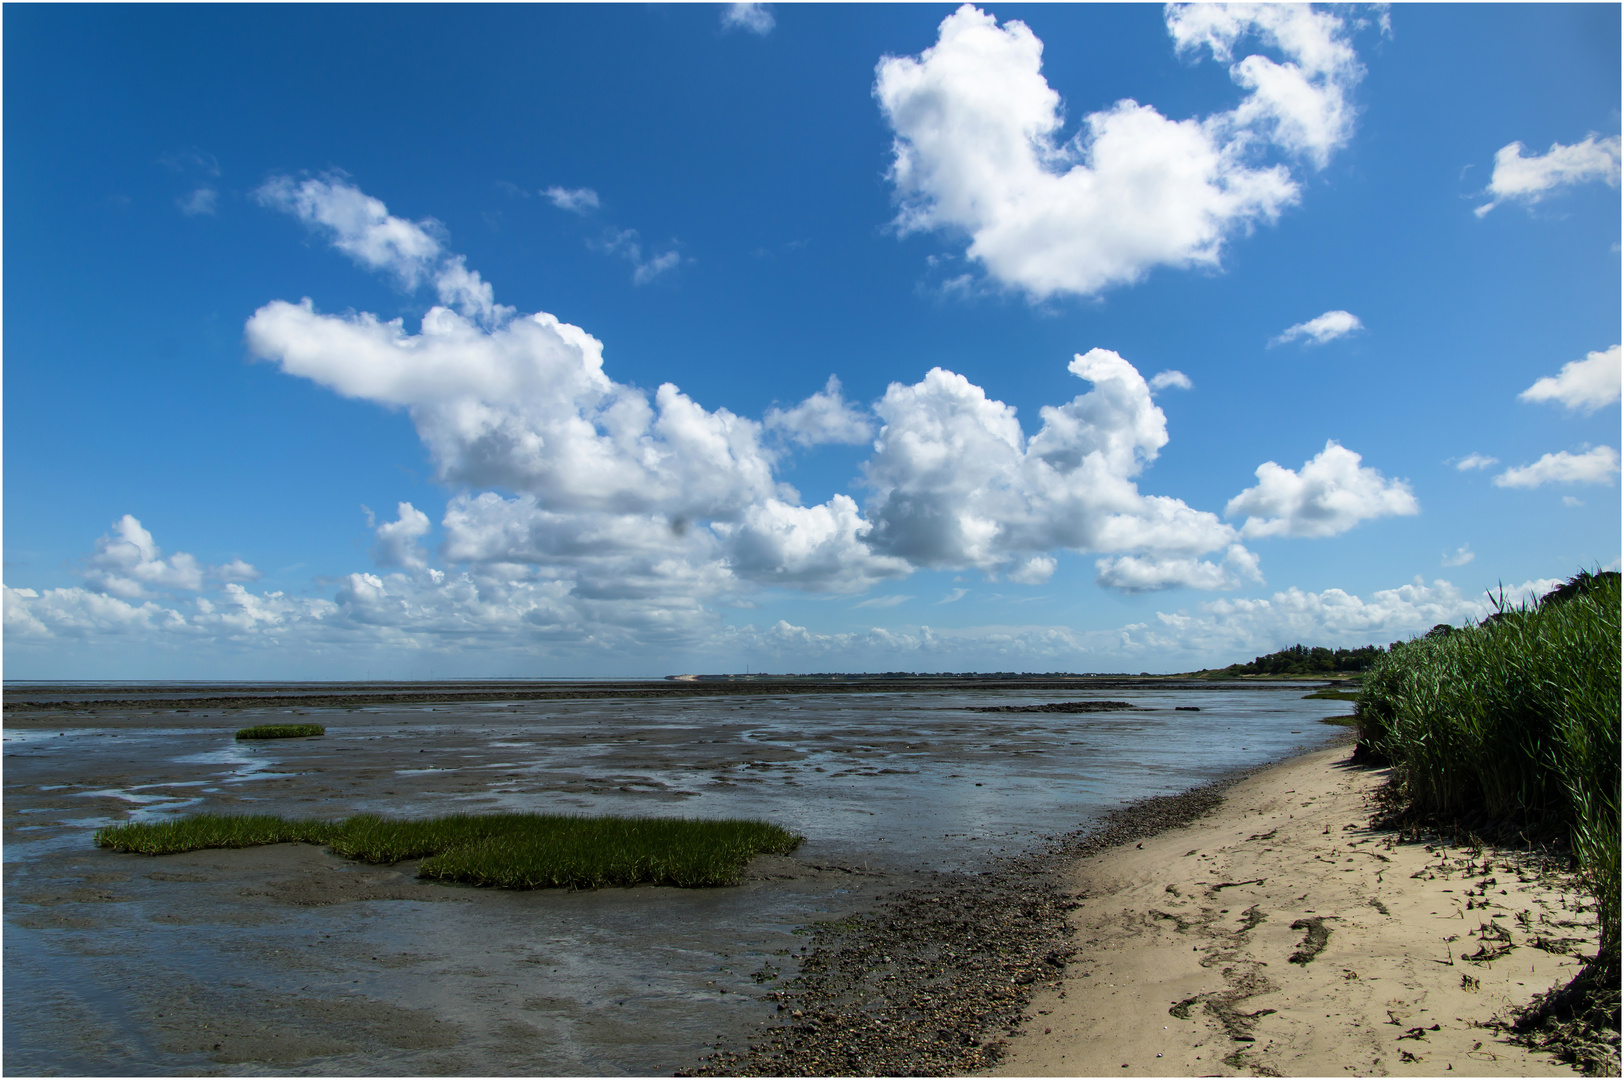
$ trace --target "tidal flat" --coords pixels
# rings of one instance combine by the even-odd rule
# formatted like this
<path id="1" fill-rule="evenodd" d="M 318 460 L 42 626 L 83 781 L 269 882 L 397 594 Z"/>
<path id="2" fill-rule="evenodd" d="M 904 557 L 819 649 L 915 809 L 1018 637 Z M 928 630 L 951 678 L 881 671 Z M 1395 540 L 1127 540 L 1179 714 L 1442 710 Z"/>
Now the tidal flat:
<path id="1" fill-rule="evenodd" d="M 666 1074 L 694 1068 L 716 1047 L 743 1046 L 776 1009 L 764 996 L 794 977 L 809 947 L 808 928 L 868 911 L 898 890 L 948 879 L 964 883 L 1056 836 L 1092 826 L 1118 805 L 1184 790 L 1346 737 L 1318 720 L 1339 707 L 1303 697 L 1322 683 L 1250 685 L 1115 681 L 1098 687 L 883 689 L 710 694 L 673 693 L 666 684 L 483 702 L 456 683 L 455 700 L 417 703 L 351 694 L 339 704 L 319 687 L 237 704 L 177 686 L 118 696 L 81 688 L 75 705 L 10 711 L 13 702 L 62 700 L 48 688 L 8 686 L 5 734 L 5 1070 L 12 1074 Z M 420 881 L 415 864 L 365 865 L 301 844 L 156 856 L 101 851 L 90 840 L 98 827 L 203 812 L 323 817 L 515 812 L 760 818 L 808 838 L 792 855 L 757 858 L 737 887 L 511 891 Z M 324 738 L 237 742 L 239 727 L 319 722 Z M 1092 699 L 1123 700 L 1134 707 L 1106 712 L 981 712 L 985 709 Z"/>

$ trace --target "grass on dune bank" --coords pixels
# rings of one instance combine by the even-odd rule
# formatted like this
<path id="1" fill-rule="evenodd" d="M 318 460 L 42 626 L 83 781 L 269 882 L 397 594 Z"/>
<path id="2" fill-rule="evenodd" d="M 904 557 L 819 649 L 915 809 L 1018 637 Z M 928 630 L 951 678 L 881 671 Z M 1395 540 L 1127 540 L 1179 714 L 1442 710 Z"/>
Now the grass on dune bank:
<path id="1" fill-rule="evenodd" d="M 331 822 L 253 815 L 200 814 L 163 823 L 108 826 L 95 833 L 95 843 L 114 850 L 154 855 L 291 842 L 327 845 L 335 853 L 373 864 L 420 858 L 419 877 L 515 889 L 560 887 L 574 889 L 647 884 L 696 887 L 737 884 L 748 861 L 759 854 L 786 854 L 798 847 L 804 838 L 762 821 L 524 814 L 452 815 L 435 819 L 393 820 L 365 814 Z"/>
<path id="2" fill-rule="evenodd" d="M 235 737 L 239 740 L 248 740 L 290 738 L 325 735 L 325 729 L 321 724 L 284 724 L 255 726 L 237 730 Z"/>
<path id="3" fill-rule="evenodd" d="M 1444 627 L 1390 649 L 1365 674 L 1357 711 L 1361 750 L 1394 766 L 1395 794 L 1408 813 L 1485 830 L 1493 827 L 1566 838 L 1586 889 L 1595 897 L 1601 948 L 1579 976 L 1524 1017 L 1536 1028 L 1581 1022 L 1612 1032 L 1612 1068 L 1616 1068 L 1620 965 L 1620 579 L 1618 573 L 1583 573 L 1534 604 L 1515 608 L 1503 602 L 1481 625 L 1459 629 Z"/>

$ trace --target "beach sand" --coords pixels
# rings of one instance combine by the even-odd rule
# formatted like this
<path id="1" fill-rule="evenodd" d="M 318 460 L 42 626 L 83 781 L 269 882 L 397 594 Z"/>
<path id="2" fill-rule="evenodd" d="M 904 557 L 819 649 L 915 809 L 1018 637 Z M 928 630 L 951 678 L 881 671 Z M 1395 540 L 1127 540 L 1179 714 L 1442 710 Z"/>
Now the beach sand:
<path id="1" fill-rule="evenodd" d="M 1507 851 L 1444 845 L 1434 838 L 1402 843 L 1396 833 L 1370 830 L 1373 795 L 1386 779 L 1386 771 L 1352 767 L 1347 746 L 1299 757 L 1230 788 L 1219 808 L 1193 823 L 1078 861 L 1062 886 L 1080 901 L 1069 917 L 1077 953 L 1060 980 L 1035 994 L 994 1075 L 1571 1075 L 1575 1071 L 1550 1056 L 1518 1048 L 1485 1022 L 1572 977 L 1595 947 L 1594 917 L 1569 878 Z"/>

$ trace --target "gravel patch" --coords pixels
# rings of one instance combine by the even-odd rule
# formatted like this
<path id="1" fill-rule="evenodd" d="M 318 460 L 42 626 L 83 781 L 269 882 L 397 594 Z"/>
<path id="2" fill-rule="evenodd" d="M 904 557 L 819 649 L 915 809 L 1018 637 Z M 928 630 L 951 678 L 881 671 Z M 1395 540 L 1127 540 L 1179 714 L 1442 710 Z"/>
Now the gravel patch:
<path id="1" fill-rule="evenodd" d="M 887 1075 L 894 1076 L 961 1074 L 990 1067 L 1003 1055 L 1006 1036 L 1017 1033 L 1035 991 L 1056 986 L 1073 954 L 1066 914 L 1078 904 L 1063 888 L 1064 874 L 1079 859 L 1186 824 L 1213 810 L 1242 775 L 1234 775 L 1181 794 L 1144 800 L 1108 813 L 1098 828 L 1057 837 L 1040 851 L 1000 861 L 981 875 L 934 874 L 925 885 L 894 893 L 870 912 L 814 925 L 797 976 L 762 998 L 775 1004 L 777 1015 L 746 1048 L 721 1046 L 685 1076 Z"/>

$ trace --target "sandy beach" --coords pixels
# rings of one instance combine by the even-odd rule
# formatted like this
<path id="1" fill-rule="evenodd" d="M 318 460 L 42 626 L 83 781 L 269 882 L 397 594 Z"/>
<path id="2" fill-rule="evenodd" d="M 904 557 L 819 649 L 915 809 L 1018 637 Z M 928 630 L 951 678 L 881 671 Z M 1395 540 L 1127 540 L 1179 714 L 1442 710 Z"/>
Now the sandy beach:
<path id="1" fill-rule="evenodd" d="M 1349 766 L 1347 746 L 1302 756 L 1230 788 L 1219 809 L 1191 823 L 1074 863 L 1062 885 L 1080 904 L 1068 915 L 1076 953 L 1060 978 L 1035 994 L 994 1075 L 1562 1075 L 1574 1071 L 1553 1058 L 1512 1045 L 1486 1022 L 1576 973 L 1579 953 L 1595 952 L 1593 915 L 1575 911 L 1582 898 L 1568 880 L 1508 851 L 1441 845 L 1435 838 L 1401 842 L 1397 834 L 1370 830 L 1371 800 L 1387 774 Z"/>

